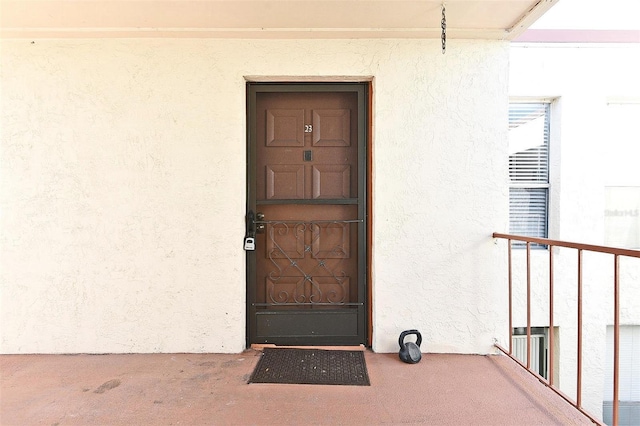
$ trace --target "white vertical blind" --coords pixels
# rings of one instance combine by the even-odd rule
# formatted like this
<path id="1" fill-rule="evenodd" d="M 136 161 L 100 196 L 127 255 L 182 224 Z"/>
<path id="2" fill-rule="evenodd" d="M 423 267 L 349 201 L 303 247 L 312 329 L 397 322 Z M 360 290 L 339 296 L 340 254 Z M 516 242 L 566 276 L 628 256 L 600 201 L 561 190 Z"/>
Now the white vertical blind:
<path id="1" fill-rule="evenodd" d="M 529 345 L 531 357 L 530 358 L 530 368 L 535 371 L 543 377 L 547 379 L 547 367 L 548 363 L 547 356 L 548 327 L 532 327 L 531 330 Z M 526 327 L 518 327 L 513 329 L 512 340 L 513 355 L 526 365 L 527 355 L 527 342 Z"/>
<path id="2" fill-rule="evenodd" d="M 628 326 L 620 326 L 619 378 L 619 426 L 640 426 L 640 325 L 630 325 Z M 612 425 L 613 387 L 613 351 L 614 347 L 613 334 L 613 326 L 607 326 L 606 360 L 603 399 L 603 420 L 607 425 Z"/>
<path id="3" fill-rule="evenodd" d="M 619 397 L 620 401 L 629 401 L 640 402 L 640 326 L 620 326 L 620 347 L 619 370 Z M 607 353 L 605 371 L 604 394 L 604 401 L 611 401 L 613 397 L 613 326 L 607 326 Z"/>
<path id="4" fill-rule="evenodd" d="M 530 344 L 530 352 L 531 356 L 530 361 L 530 368 L 542 376 L 546 378 L 545 364 L 545 360 L 543 356 L 545 344 L 545 336 L 537 334 L 535 335 L 531 335 Z M 514 335 L 512 337 L 513 355 L 526 365 L 527 357 L 526 353 L 527 345 L 527 335 Z"/>
<path id="5" fill-rule="evenodd" d="M 549 127 L 550 104 L 543 102 L 533 103 L 511 103 L 509 109 L 509 174 L 510 194 L 509 213 L 510 221 L 509 232 L 513 234 L 538 237 L 547 237 L 548 221 L 549 161 Z"/>

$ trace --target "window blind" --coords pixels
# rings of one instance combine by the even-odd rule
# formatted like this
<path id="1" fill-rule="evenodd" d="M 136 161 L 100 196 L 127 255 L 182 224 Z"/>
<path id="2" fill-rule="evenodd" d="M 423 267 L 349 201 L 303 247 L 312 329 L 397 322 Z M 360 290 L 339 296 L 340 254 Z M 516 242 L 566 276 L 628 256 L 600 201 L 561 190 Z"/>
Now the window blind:
<path id="1" fill-rule="evenodd" d="M 620 327 L 619 370 L 619 426 L 633 426 L 640 425 L 640 325 L 625 325 Z M 606 358 L 603 396 L 603 422 L 608 425 L 612 425 L 613 409 L 613 337 L 614 331 L 613 326 L 607 326 Z"/>
<path id="2" fill-rule="evenodd" d="M 509 232 L 513 234 L 537 237 L 548 237 L 548 219 L 549 163 L 549 125 L 550 103 L 533 102 L 531 103 L 511 103 L 509 109 L 509 183 L 510 187 L 509 196 L 509 215 L 510 219 Z"/>
<path id="3" fill-rule="evenodd" d="M 547 220 L 548 192 L 546 188 L 510 188 L 509 195 L 509 215 L 510 219 L 509 228 L 509 233 L 519 235 L 538 237 L 547 237 Z"/>
<path id="4" fill-rule="evenodd" d="M 509 110 L 509 176 L 511 183 L 541 183 L 548 184 L 549 180 L 549 103 L 511 103 Z"/>

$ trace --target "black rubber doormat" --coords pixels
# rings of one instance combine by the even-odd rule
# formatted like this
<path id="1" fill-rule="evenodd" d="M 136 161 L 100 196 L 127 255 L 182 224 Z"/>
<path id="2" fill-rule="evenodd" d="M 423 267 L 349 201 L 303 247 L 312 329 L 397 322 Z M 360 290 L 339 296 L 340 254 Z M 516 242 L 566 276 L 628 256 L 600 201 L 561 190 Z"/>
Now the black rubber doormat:
<path id="1" fill-rule="evenodd" d="M 312 384 L 335 385 L 354 385 L 369 386 L 370 384 L 363 351 L 353 351 L 331 350 L 281 348 L 264 348 L 263 353 L 250 378 L 248 383 Z"/>

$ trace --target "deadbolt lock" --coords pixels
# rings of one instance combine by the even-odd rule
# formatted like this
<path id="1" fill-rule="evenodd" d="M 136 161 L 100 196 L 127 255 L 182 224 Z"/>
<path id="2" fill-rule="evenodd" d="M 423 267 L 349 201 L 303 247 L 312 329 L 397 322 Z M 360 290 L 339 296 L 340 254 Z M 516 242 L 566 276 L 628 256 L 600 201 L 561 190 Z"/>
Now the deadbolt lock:
<path id="1" fill-rule="evenodd" d="M 257 214 L 256 212 L 256 233 L 264 233 L 265 231 L 265 224 L 263 223 L 265 216 L 263 213 L 258 212 Z"/>

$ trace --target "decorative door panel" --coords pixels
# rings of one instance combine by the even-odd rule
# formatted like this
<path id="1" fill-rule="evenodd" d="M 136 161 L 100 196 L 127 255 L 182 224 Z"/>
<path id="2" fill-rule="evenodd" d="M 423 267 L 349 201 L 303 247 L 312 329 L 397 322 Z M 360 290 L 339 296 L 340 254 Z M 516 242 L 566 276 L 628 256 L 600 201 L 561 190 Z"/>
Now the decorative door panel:
<path id="1" fill-rule="evenodd" d="M 339 281 L 326 277 L 309 277 L 309 279 L 301 279 L 294 277 L 281 277 L 274 280 L 269 277 L 266 280 L 266 287 L 265 292 L 268 302 L 274 306 L 293 307 L 306 303 L 317 308 L 323 307 L 328 308 L 333 305 L 346 303 L 350 299 L 349 277 L 344 277 Z"/>
<path id="2" fill-rule="evenodd" d="M 304 110 L 300 109 L 296 110 L 270 109 L 266 111 L 266 138 L 265 142 L 267 146 L 304 146 Z"/>
<path id="3" fill-rule="evenodd" d="M 349 109 L 336 109 L 332 110 L 313 110 L 313 128 L 318 130 L 314 132 L 313 143 L 314 146 L 351 146 L 351 130 L 350 132 L 351 115 Z"/>
<path id="4" fill-rule="evenodd" d="M 351 169 L 349 165 L 340 165 L 320 165 L 312 166 L 312 186 L 313 190 L 312 195 L 313 199 L 326 198 L 350 198 L 350 183 Z"/>
<path id="5" fill-rule="evenodd" d="M 337 258 L 339 259 L 350 258 L 350 231 L 351 223 L 338 221 L 315 223 L 312 226 L 312 240 L 311 253 L 313 258 L 318 259 L 329 259 Z"/>
<path id="6" fill-rule="evenodd" d="M 358 145 L 351 142 L 357 135 L 358 119 L 357 110 L 351 112 L 357 105 L 357 95 L 322 93 L 270 93 L 257 97 L 256 102 L 260 112 L 256 117 L 256 201 L 267 199 L 279 200 L 308 199 L 358 198 Z M 313 105 L 341 106 L 342 108 L 313 109 Z M 290 108 L 291 103 L 301 108 Z"/>
<path id="7" fill-rule="evenodd" d="M 270 164 L 265 166 L 266 199 L 304 199 L 305 168 L 301 165 Z"/>
<path id="8" fill-rule="evenodd" d="M 358 226 L 361 222 L 357 218 L 357 206 L 325 205 L 320 210 L 317 206 L 303 205 L 264 205 L 261 213 L 265 215 L 264 232 L 256 235 L 256 261 L 257 285 L 264 288 L 258 288 L 256 301 L 261 308 L 272 310 L 284 308 L 295 308 L 303 310 L 332 307 L 342 309 L 358 301 L 357 287 L 350 286 L 350 282 L 358 279 Z"/>
<path id="9" fill-rule="evenodd" d="M 365 344 L 366 299 L 365 282 L 365 250 L 364 125 L 365 85 L 311 85 L 305 86 L 249 85 L 249 178 L 248 218 L 254 218 L 248 229 L 255 229 L 255 251 L 248 251 L 247 293 L 248 297 L 248 343 L 305 344 Z"/>

